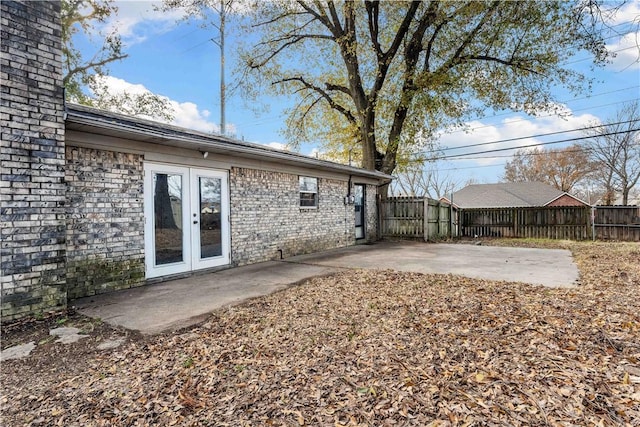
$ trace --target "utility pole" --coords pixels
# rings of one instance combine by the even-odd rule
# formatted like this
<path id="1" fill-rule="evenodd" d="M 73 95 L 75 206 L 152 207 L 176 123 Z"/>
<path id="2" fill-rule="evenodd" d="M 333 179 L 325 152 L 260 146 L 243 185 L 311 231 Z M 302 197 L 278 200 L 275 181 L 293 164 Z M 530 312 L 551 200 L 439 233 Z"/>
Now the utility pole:
<path id="1" fill-rule="evenodd" d="M 212 38 L 211 40 L 220 48 L 221 55 L 220 66 L 220 133 L 225 136 L 226 132 L 225 106 L 226 102 L 225 69 L 225 29 L 227 10 L 226 0 L 220 0 L 219 9 L 217 10 L 220 19 L 220 23 L 217 27 L 219 31 L 219 39 Z"/>

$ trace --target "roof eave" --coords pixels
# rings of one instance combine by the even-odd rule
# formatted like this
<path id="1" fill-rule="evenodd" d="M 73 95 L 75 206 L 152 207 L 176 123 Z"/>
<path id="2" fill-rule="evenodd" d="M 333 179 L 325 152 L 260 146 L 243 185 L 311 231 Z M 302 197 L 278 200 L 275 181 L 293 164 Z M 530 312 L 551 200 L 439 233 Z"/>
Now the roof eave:
<path id="1" fill-rule="evenodd" d="M 392 176 L 383 173 L 318 159 L 257 144 L 253 144 L 235 140 L 221 136 L 208 135 L 186 129 L 154 122 L 132 118 L 113 113 L 82 106 L 68 106 L 65 121 L 70 129 L 93 132 L 104 135 L 125 138 L 132 140 L 185 148 L 214 153 L 225 153 L 247 158 L 268 159 L 282 163 L 338 172 L 375 179 L 384 183 L 391 182 Z"/>

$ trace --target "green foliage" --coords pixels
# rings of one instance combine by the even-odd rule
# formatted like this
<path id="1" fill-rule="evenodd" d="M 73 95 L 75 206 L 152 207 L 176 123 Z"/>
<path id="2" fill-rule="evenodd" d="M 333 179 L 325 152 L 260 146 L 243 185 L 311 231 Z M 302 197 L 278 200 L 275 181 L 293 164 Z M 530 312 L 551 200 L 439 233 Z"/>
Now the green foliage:
<path id="1" fill-rule="evenodd" d="M 107 75 L 106 67 L 108 63 L 126 58 L 127 55 L 122 52 L 122 42 L 119 36 L 115 33 L 104 35 L 97 28 L 99 24 L 104 24 L 111 15 L 117 13 L 117 7 L 113 4 L 113 0 L 62 0 L 61 6 L 63 65 L 63 83 L 66 89 L 66 95 L 69 100 L 81 103 L 87 103 L 89 97 L 83 90 L 91 83 L 93 74 Z M 90 58 L 83 56 L 74 44 L 74 37 L 81 33 L 91 38 L 96 34 L 104 38 L 102 44 Z"/>
<path id="2" fill-rule="evenodd" d="M 183 360 L 182 365 L 185 368 L 191 368 L 194 366 L 194 362 L 193 358 L 189 356 L 190 357 L 187 357 Z"/>
<path id="3" fill-rule="evenodd" d="M 108 74 L 107 64 L 124 59 L 128 56 L 123 50 L 122 40 L 115 30 L 108 34 L 103 34 L 99 27 L 119 11 L 112 0 L 61 0 L 61 7 L 63 68 L 63 84 L 66 90 L 65 96 L 69 101 L 131 115 L 145 115 L 170 121 L 173 117 L 173 111 L 167 99 L 151 93 L 141 94 L 124 93 L 120 94 L 111 94 L 100 77 Z M 74 43 L 74 38 L 83 35 L 91 40 L 100 39 L 100 45 L 90 57 L 83 55 Z"/>
<path id="4" fill-rule="evenodd" d="M 459 126 L 472 114 L 483 111 L 487 107 L 535 112 L 554 108 L 552 89 L 560 85 L 577 93 L 588 88 L 590 79 L 564 65 L 568 58 L 581 51 L 592 53 L 595 64 L 601 64 L 608 58 L 600 32 L 598 16 L 578 2 L 550 1 L 439 2 L 287 1 L 262 2 L 254 11 L 250 31 L 258 31 L 258 41 L 244 48 L 242 54 L 247 73 L 243 79 L 247 97 L 256 99 L 267 93 L 296 97 L 297 103 L 289 112 L 286 135 L 293 146 L 303 141 L 324 141 L 324 149 L 339 158 L 354 148 L 364 167 L 390 173 L 413 152 L 432 146 L 436 132 Z"/>

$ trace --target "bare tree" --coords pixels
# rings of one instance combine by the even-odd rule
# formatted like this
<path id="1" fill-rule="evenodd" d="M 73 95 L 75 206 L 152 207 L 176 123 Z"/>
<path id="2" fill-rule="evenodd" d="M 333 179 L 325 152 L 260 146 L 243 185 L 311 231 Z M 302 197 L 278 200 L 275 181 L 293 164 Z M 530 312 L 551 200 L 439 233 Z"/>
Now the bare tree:
<path id="1" fill-rule="evenodd" d="M 512 159 L 506 163 L 503 179 L 509 182 L 525 182 L 534 181 L 546 183 L 564 192 L 571 192 L 582 182 L 586 181 L 593 170 L 593 165 L 589 158 L 589 154 L 582 146 L 574 145 L 561 149 L 553 149 L 547 150 L 540 148 L 532 150 L 517 150 Z"/>
<path id="2" fill-rule="evenodd" d="M 590 152 L 591 159 L 597 166 L 597 176 L 600 183 L 606 190 L 605 202 L 611 203 L 613 193 L 622 193 L 622 204 L 627 205 L 630 191 L 640 182 L 640 104 L 636 101 L 623 105 L 614 118 L 608 120 L 608 124 L 591 129 L 585 129 L 585 133 L 590 137 L 586 144 Z"/>
<path id="3" fill-rule="evenodd" d="M 437 199 L 444 197 L 450 197 L 451 193 L 462 186 L 460 180 L 448 171 L 444 171 L 438 168 L 438 162 L 415 162 L 398 168 L 392 185 L 392 192 L 393 194 L 417 197 L 426 197 Z"/>

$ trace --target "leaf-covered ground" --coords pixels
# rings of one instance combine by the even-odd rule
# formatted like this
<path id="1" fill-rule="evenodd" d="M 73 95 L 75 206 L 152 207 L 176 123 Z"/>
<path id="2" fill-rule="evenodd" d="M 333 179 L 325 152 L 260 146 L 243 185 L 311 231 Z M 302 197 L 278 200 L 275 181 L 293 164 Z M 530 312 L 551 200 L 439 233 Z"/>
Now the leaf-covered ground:
<path id="1" fill-rule="evenodd" d="M 346 425 L 383 426 L 387 425 L 448 426 L 485 425 L 640 426 L 640 244 L 555 242 L 545 245 L 570 247 L 580 268 L 582 285 L 574 289 L 551 289 L 523 284 L 495 282 L 450 276 L 355 270 L 313 280 L 282 292 L 214 313 L 203 325 L 178 333 L 147 338 L 140 337 L 111 352 L 97 352 L 77 361 L 84 369 L 23 369 L 24 361 L 9 361 L 2 365 L 2 413 L 4 425 L 233 425 Z"/>

